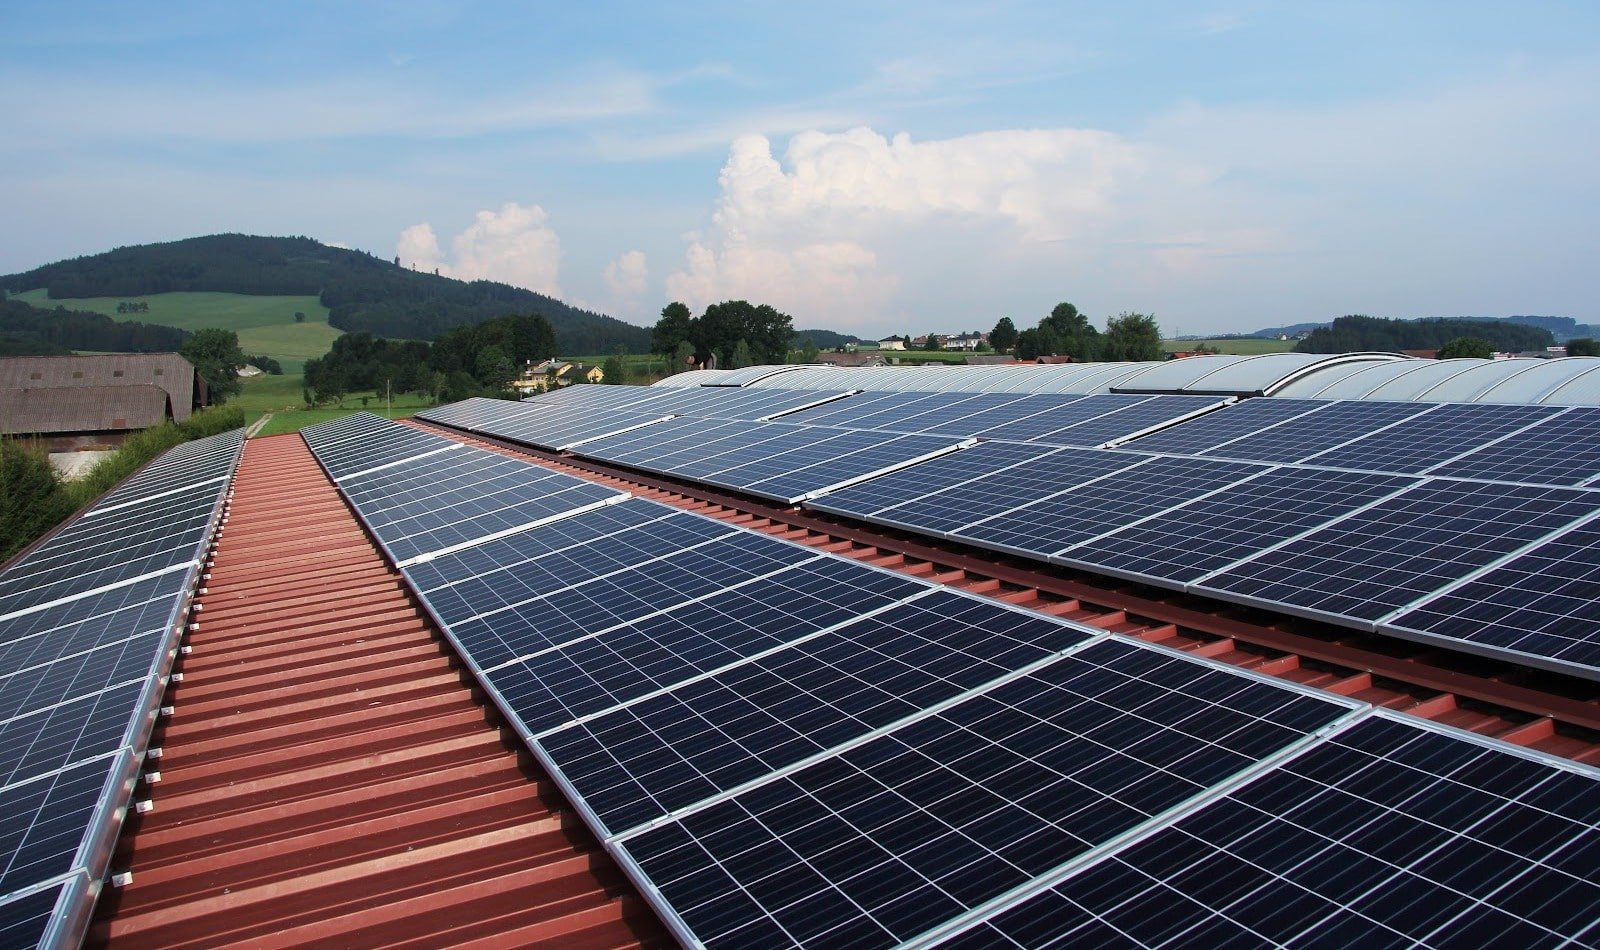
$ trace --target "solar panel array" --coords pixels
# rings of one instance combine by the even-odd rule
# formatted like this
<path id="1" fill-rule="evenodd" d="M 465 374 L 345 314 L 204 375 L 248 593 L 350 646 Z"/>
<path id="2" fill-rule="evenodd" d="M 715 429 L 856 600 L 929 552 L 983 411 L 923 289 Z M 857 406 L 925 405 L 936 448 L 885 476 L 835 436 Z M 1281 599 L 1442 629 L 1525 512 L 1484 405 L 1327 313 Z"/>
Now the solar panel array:
<path id="1" fill-rule="evenodd" d="M 81 938 L 141 766 L 147 740 L 182 630 L 182 612 L 217 521 L 243 442 L 242 429 L 175 447 L 156 459 L 0 572 L 0 945 L 70 944 Z"/>
<path id="2" fill-rule="evenodd" d="M 1437 727 L 1419 727 L 1337 697 L 948 590 L 637 498 L 439 552 L 403 572 L 515 729 L 686 945 L 885 946 L 946 940 L 1030 944 L 1120 932 L 1110 921 L 1124 901 L 1170 901 L 1173 910 L 1121 933 L 1121 943 L 1229 933 L 1295 933 L 1286 911 L 1226 890 L 1235 878 L 1313 913 L 1320 934 L 1466 932 L 1583 940 L 1591 919 L 1541 909 L 1519 882 L 1537 880 L 1550 894 L 1585 902 L 1600 861 L 1593 817 L 1600 774 Z M 1217 460 L 1187 470 L 1196 502 L 1215 502 L 1249 479 L 1269 484 L 1282 499 L 1327 499 L 1351 512 L 1439 480 L 1367 479 L 1345 491 L 1321 474 Z M 1181 466 L 1173 457 L 985 444 L 884 477 L 901 480 L 937 467 L 969 481 L 1039 462 L 1114 456 L 1118 464 L 1083 485 Z M 1490 853 L 1504 865 L 1500 888 L 1462 901 L 1456 879 Z M 1096 518 L 1158 484 L 1133 478 L 1095 496 Z M 1362 835 L 1390 846 L 1377 861 L 1320 842 Z M 364 521 L 394 506 L 377 485 L 351 501 Z M 1349 806 L 1330 821 L 1295 806 L 1309 794 Z M 1424 895 L 1426 914 L 1410 919 L 1395 911 L 1412 894 Z M 1239 820 L 1271 823 L 1267 834 L 1233 835 Z M 1506 833 L 1533 821 L 1549 827 L 1528 839 Z M 1089 892 L 1070 883 L 1100 875 L 1112 883 Z M 1268 525 L 1240 522 L 1239 531 L 1277 536 Z M 1276 912 L 1277 931 L 1257 918 Z"/>

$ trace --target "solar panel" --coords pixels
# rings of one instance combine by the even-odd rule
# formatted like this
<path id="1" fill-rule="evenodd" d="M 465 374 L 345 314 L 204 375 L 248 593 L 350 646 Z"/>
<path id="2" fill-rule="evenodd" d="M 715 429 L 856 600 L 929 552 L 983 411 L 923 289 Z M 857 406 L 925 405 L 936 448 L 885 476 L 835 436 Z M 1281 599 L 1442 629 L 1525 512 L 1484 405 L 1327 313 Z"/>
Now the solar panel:
<path id="1" fill-rule="evenodd" d="M 619 570 L 584 578 L 581 573 L 595 571 L 579 551 L 556 566 L 554 584 L 567 579 L 574 582 L 542 593 L 532 586 L 537 579 L 531 572 L 519 571 L 516 585 L 503 580 L 489 587 L 469 586 L 462 592 L 472 616 L 451 624 L 451 632 L 482 667 L 487 668 L 664 611 L 817 557 L 815 552 L 760 535 L 738 532 L 663 556 L 637 551 L 638 561 Z M 619 553 L 634 532 L 615 538 L 610 553 Z"/>
<path id="2" fill-rule="evenodd" d="M 1020 443 L 982 442 L 975 446 L 819 496 L 806 502 L 807 508 L 869 519 L 878 512 L 943 491 L 952 490 L 976 479 L 989 479 L 1017 464 L 1038 462 L 1056 449 Z M 1138 457 L 1126 457 L 1130 465 Z"/>
<path id="3" fill-rule="evenodd" d="M 329 445 L 313 443 L 309 438 L 306 442 L 335 482 L 384 466 L 444 450 L 457 450 L 460 444 L 433 433 L 379 419 L 382 426 L 348 440 Z"/>
<path id="4" fill-rule="evenodd" d="M 965 436 L 976 436 L 986 431 L 1048 410 L 1052 410 L 1091 397 L 1075 395 L 1053 394 L 1018 395 L 1013 393 L 979 393 L 942 419 L 923 419 L 922 431 L 935 434 L 949 434 Z"/>
<path id="5" fill-rule="evenodd" d="M 1201 809 L 1093 863 L 1033 898 L 1009 907 L 944 946 L 1221 946 L 1242 945 L 1303 946 L 1519 946 L 1591 945 L 1600 888 L 1592 876 L 1600 786 L 1594 771 L 1550 761 L 1382 714 L 1361 722 Z"/>
<path id="6" fill-rule="evenodd" d="M 1065 561 L 1118 575 L 1184 585 L 1402 489 L 1417 484 L 1418 479 L 1395 475 L 1354 473 L 1323 469 L 1285 467 L 1276 469 L 1077 546 L 1060 556 Z"/>
<path id="7" fill-rule="evenodd" d="M 1560 412 L 1559 407 L 1477 404 L 1445 404 L 1422 416 L 1417 416 L 1343 446 L 1305 458 L 1308 463 L 1373 471 L 1415 473 L 1476 449 L 1494 440 Z M 1313 426 L 1318 424 L 1314 415 L 1308 422 Z"/>
<path id="8" fill-rule="evenodd" d="M 1063 449 L 1023 459 L 1011 467 L 945 489 L 914 497 L 873 514 L 873 521 L 919 532 L 943 536 L 979 522 L 1025 506 L 1058 493 L 1131 468 L 1148 461 L 1150 457 L 1127 453 L 1072 449 Z M 982 443 L 966 452 L 983 450 L 989 443 Z"/>
<path id="9" fill-rule="evenodd" d="M 1329 405 L 1324 401 L 1280 398 L 1251 398 L 1128 442 L 1124 447 L 1144 451 L 1168 454 L 1197 454 L 1243 437 L 1251 436 L 1266 428 Z"/>
<path id="10" fill-rule="evenodd" d="M 950 531 L 950 536 L 987 546 L 1043 558 L 1061 552 L 1072 546 L 1161 511 L 1188 502 L 1262 471 L 1262 467 L 1243 463 L 1195 459 L 1154 457 L 1140 464 L 1123 467 L 1098 479 Z"/>
<path id="11" fill-rule="evenodd" d="M 1550 487 L 1535 487 L 1436 479 L 1425 483 L 1196 584 L 1196 589 L 1227 597 L 1313 615 L 1372 623 L 1569 524 L 1600 509 L 1600 492 Z"/>
<path id="12" fill-rule="evenodd" d="M 1268 462 L 1297 462 L 1317 453 L 1340 446 L 1369 435 L 1385 427 L 1423 414 L 1434 408 L 1435 404 L 1403 402 L 1358 401 L 1325 402 L 1313 412 L 1267 427 L 1255 434 L 1236 439 L 1200 453 L 1204 456 Z M 1278 401 L 1274 399 L 1251 399 L 1243 405 Z"/>
<path id="13" fill-rule="evenodd" d="M 75 762 L 114 752 L 130 740 L 130 711 L 136 709 L 147 684 L 146 678 L 141 678 L 100 691 L 45 705 L 33 704 L 36 708 L 10 719 L 0 718 L 0 788 L 34 776 L 55 772 Z M 7 684 L 0 684 L 0 692 L 5 692 Z"/>
<path id="14" fill-rule="evenodd" d="M 6 858 L 0 869 L 0 894 L 5 894 L 67 874 L 78 866 L 86 829 L 95 823 L 96 815 L 108 810 L 107 803 L 127 770 L 127 754 L 117 754 L 83 762 L 69 768 L 22 781 L 0 789 L 0 854 Z"/>
<path id="15" fill-rule="evenodd" d="M 1526 431 L 1509 436 L 1465 456 L 1429 469 L 1428 474 L 1486 480 L 1498 480 L 1569 486 L 1589 483 L 1600 475 L 1600 407 L 1576 407 L 1539 423 Z"/>
<path id="16" fill-rule="evenodd" d="M 808 444 L 786 446 L 782 458 L 773 457 L 759 460 L 704 476 L 705 480 L 791 503 L 864 479 L 952 452 L 962 445 L 954 437 L 913 435 L 886 437 L 869 433 L 843 433 L 816 439 Z"/>
<path id="17" fill-rule="evenodd" d="M 955 697 L 1088 638 L 1088 631 L 1059 621 L 955 593 L 935 591 L 746 663 L 537 739 L 588 806 L 612 833 L 621 832 L 810 757 Z"/>
<path id="18" fill-rule="evenodd" d="M 807 390 L 711 388 L 694 387 L 669 391 L 648 402 L 648 411 L 687 415 L 702 418 L 757 420 L 831 402 L 846 394 L 839 392 L 819 392 Z"/>
<path id="19" fill-rule="evenodd" d="M 576 447 L 586 441 L 624 432 L 665 420 L 669 414 L 627 410 L 596 411 L 593 407 L 568 407 L 562 406 L 530 412 L 520 418 L 485 426 L 480 431 L 485 434 L 545 449 L 564 450 Z"/>
<path id="20" fill-rule="evenodd" d="M 1055 404 L 1022 418 L 983 426 L 976 434 L 985 439 L 1009 441 L 1034 441 L 1040 437 L 1147 401 L 1153 397 L 1145 395 L 1098 394 L 1085 397 L 1058 397 Z M 1034 397 L 1040 402 L 1049 397 Z"/>
<path id="21" fill-rule="evenodd" d="M 811 946 L 878 946 L 911 939 L 1155 818 L 1349 714 L 1351 706 L 1168 653 L 1118 641 L 1103 641 L 825 759 L 619 840 L 620 845 L 696 940 L 713 947 L 769 942 Z"/>
<path id="22" fill-rule="evenodd" d="M 0 903 L 0 946 L 22 948 L 47 946 L 53 921 L 63 901 L 63 894 L 72 886 L 71 882 L 64 882 Z"/>
<path id="23" fill-rule="evenodd" d="M 784 422 L 849 429 L 912 431 L 903 425 L 904 421 L 934 409 L 945 409 L 970 397 L 965 394 L 914 392 L 874 392 L 859 394 L 814 408 L 795 412 L 784 416 Z"/>
<path id="24" fill-rule="evenodd" d="M 1386 623 L 1382 629 L 1393 632 L 1418 632 L 1536 665 L 1550 666 L 1590 678 L 1600 677 L 1600 526 L 1590 522 L 1553 537 L 1529 551 L 1434 598 Z"/>
<path id="25" fill-rule="evenodd" d="M 924 588 L 916 581 L 824 556 L 601 633 L 489 670 L 487 679 L 531 735 L 551 729 L 775 647 L 869 611 L 902 600 Z"/>
<path id="26" fill-rule="evenodd" d="M 717 420 L 688 417 L 679 417 L 657 424 L 588 442 L 578 448 L 577 453 L 586 457 L 661 472 L 681 472 L 691 465 L 715 466 L 717 456 L 782 434 L 787 429 L 767 426 L 748 420 Z"/>
<path id="27" fill-rule="evenodd" d="M 1039 443 L 1072 446 L 1096 446 L 1113 444 L 1151 430 L 1176 423 L 1186 418 L 1215 410 L 1226 404 L 1227 399 L 1207 396 L 1156 395 L 1137 404 L 1128 406 L 1095 418 L 1042 433 L 1031 440 Z"/>

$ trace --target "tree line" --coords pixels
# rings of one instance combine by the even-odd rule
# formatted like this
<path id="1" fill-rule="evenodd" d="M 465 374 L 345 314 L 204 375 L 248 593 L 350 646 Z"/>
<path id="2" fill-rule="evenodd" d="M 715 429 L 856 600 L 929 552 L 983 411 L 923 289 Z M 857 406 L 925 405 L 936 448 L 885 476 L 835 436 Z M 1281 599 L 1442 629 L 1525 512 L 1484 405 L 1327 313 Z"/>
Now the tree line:
<path id="1" fill-rule="evenodd" d="M 998 352 L 1013 351 L 1018 359 L 1031 361 L 1043 357 L 1067 357 L 1076 362 L 1109 361 L 1147 361 L 1165 359 L 1159 325 L 1151 315 L 1127 312 L 1108 318 L 1104 332 L 1099 331 L 1076 306 L 1067 301 L 1058 304 L 1032 328 L 1019 331 L 1010 317 L 1001 317 L 990 334 L 990 346 Z"/>
<path id="2" fill-rule="evenodd" d="M 558 354 L 556 333 L 550 322 L 539 314 L 506 316 L 445 331 L 434 342 L 388 339 L 360 331 L 339 336 L 326 356 L 307 361 L 304 369 L 307 403 L 338 401 L 351 392 L 372 391 L 413 392 L 436 401 L 453 401 L 476 395 L 507 395 L 511 383 L 528 363 L 550 359 Z"/>
<path id="3" fill-rule="evenodd" d="M 1446 318 L 1411 321 L 1359 315 L 1348 315 L 1335 319 L 1330 327 L 1315 330 L 1295 345 L 1294 352 L 1325 354 L 1366 351 L 1441 350 L 1457 338 L 1474 338 L 1488 343 L 1493 351 L 1508 352 L 1543 350 L 1555 342 L 1549 329 L 1504 321 Z"/>
<path id="4" fill-rule="evenodd" d="M 74 350 L 93 350 L 109 352 L 169 352 L 178 350 L 189 333 L 181 329 L 138 322 L 118 322 L 107 315 L 58 307 L 51 309 L 40 308 L 19 300 L 0 300 L 0 340 L 9 341 L 14 355 L 52 355 Z M 17 351 L 29 349 L 35 352 L 26 354 Z"/>
<path id="5" fill-rule="evenodd" d="M 675 370 L 681 370 L 692 355 L 702 364 L 706 355 L 715 355 L 717 368 L 729 369 L 785 362 L 796 340 L 792 317 L 766 304 L 753 304 L 741 299 L 709 305 L 698 318 L 681 302 L 669 302 L 651 333 L 651 351 L 669 357 Z M 814 354 L 816 347 L 815 338 L 808 336 L 805 341 Z"/>

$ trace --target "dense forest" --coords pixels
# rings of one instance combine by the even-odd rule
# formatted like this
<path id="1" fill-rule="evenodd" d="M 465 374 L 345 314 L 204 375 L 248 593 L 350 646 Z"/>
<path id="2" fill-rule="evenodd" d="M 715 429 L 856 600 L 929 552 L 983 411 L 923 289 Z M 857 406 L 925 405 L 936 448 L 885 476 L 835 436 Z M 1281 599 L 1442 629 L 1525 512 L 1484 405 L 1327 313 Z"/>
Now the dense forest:
<path id="1" fill-rule="evenodd" d="M 1417 322 L 1442 319 L 1503 323 L 1547 329 L 1558 342 L 1574 337 L 1594 336 L 1600 333 L 1600 329 L 1592 325 L 1578 324 L 1574 318 L 1566 317 L 1527 315 L 1515 315 L 1502 317 L 1407 318 L 1399 322 Z M 1303 323 L 1260 329 L 1250 336 L 1272 339 L 1280 334 L 1290 337 L 1332 327 L 1328 322 Z"/>
<path id="2" fill-rule="evenodd" d="M 62 308 L 42 309 L 18 300 L 0 300 L 0 355 L 59 355 L 72 350 L 119 352 L 170 352 L 179 350 L 188 333 L 180 329 L 137 322 L 120 322 L 101 314 Z"/>
<path id="3" fill-rule="evenodd" d="M 1551 331 L 1546 328 L 1498 320 L 1452 319 L 1445 318 L 1410 321 L 1349 314 L 1334 320 L 1330 327 L 1314 330 L 1294 347 L 1295 352 L 1328 354 L 1363 351 L 1433 350 L 1441 348 L 1456 338 L 1470 337 L 1487 341 L 1499 352 L 1516 352 L 1543 349 L 1555 343 Z"/>
<path id="4" fill-rule="evenodd" d="M 330 312 L 330 324 L 342 330 L 395 338 L 431 339 L 446 330 L 514 313 L 536 313 L 550 320 L 563 353 L 648 352 L 650 331 L 598 313 L 578 309 L 546 296 L 495 281 L 465 281 L 409 270 L 366 253 L 326 246 L 312 239 L 224 234 L 165 243 L 134 246 L 46 265 L 24 273 L 0 277 L 0 286 L 17 293 L 45 287 L 52 298 L 140 296 L 175 291 L 207 291 L 262 295 L 318 295 Z"/>

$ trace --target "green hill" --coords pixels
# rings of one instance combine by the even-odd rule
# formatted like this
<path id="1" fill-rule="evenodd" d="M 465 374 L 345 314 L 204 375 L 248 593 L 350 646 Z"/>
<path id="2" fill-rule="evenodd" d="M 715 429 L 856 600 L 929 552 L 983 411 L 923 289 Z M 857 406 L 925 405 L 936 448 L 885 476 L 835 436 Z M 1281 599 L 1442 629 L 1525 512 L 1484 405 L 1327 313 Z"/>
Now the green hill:
<path id="1" fill-rule="evenodd" d="M 206 326 L 235 325 L 229 321 L 267 319 L 269 315 L 237 301 L 212 298 L 216 312 L 191 297 L 196 294 L 237 295 L 278 300 L 289 297 L 314 298 L 326 312 L 326 326 L 337 331 L 362 331 L 389 338 L 430 339 L 447 329 L 510 314 L 540 314 L 551 322 L 563 352 L 648 351 L 650 331 L 602 314 L 581 310 L 544 295 L 492 281 L 465 281 L 408 270 L 363 252 L 330 247 L 305 237 L 264 237 L 226 233 L 166 243 L 134 246 L 45 265 L 24 273 L 0 276 L 0 287 L 38 304 L 70 300 L 75 308 L 100 310 L 108 299 L 114 316 L 117 302 L 150 302 L 152 310 L 129 316 L 146 322 L 163 323 L 155 305 L 170 309 L 175 318 L 207 320 Z M 283 334 L 295 325 L 282 323 L 280 318 L 249 327 L 239 326 L 243 348 L 251 350 L 243 331 L 257 328 Z M 314 311 L 300 306 L 301 310 L 312 324 Z M 281 302 L 266 307 L 281 315 Z"/>

